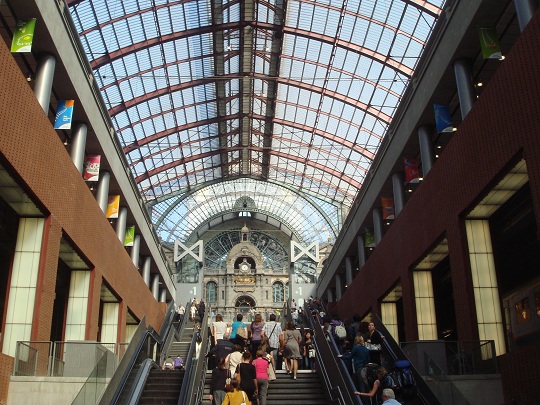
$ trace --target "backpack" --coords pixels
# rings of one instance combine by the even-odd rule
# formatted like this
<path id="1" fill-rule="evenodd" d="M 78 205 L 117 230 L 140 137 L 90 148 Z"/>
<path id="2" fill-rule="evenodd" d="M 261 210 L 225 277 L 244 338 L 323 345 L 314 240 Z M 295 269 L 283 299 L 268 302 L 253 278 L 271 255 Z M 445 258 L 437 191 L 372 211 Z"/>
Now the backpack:
<path id="1" fill-rule="evenodd" d="M 348 339 L 351 343 L 354 342 L 354 341 L 359 330 L 359 324 L 355 322 L 356 323 L 353 323 L 346 328 L 347 330 L 347 341 Z"/>
<path id="2" fill-rule="evenodd" d="M 376 371 L 380 366 L 378 364 L 374 363 L 369 363 L 364 367 L 365 371 L 365 377 L 364 382 L 370 391 L 373 387 L 374 383 L 378 378 Z"/>
<path id="3" fill-rule="evenodd" d="M 402 395 L 403 399 L 413 399 L 416 395 L 416 385 L 412 370 L 410 361 L 406 360 L 399 360 L 395 362 L 395 372 L 396 382 Z"/>
<path id="4" fill-rule="evenodd" d="M 341 340 L 346 338 L 347 334 L 345 327 L 344 328 L 343 324 L 340 324 L 336 326 L 334 332 L 337 338 Z"/>

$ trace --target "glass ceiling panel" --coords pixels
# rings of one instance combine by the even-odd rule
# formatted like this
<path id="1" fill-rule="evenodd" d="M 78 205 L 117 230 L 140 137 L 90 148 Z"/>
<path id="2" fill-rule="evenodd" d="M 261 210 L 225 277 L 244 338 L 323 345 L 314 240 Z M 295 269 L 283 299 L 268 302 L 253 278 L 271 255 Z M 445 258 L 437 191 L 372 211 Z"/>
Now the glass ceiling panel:
<path id="1" fill-rule="evenodd" d="M 253 178 L 262 184 L 281 184 L 287 192 L 294 192 L 324 218 L 327 235 L 336 235 L 342 220 L 337 214 L 348 212 L 384 137 L 445 1 L 401 0 L 288 0 L 286 11 L 278 1 L 250 2 L 195 0 L 68 0 L 74 22 L 115 126 L 117 136 L 143 197 L 156 211 L 177 201 L 194 201 L 190 195 L 210 190 L 233 177 Z M 226 204 L 217 197 L 205 196 L 201 210 L 190 209 L 160 220 L 160 235 L 164 238 L 178 237 L 184 240 L 209 217 L 230 209 L 228 204 L 237 199 L 232 190 Z M 313 225 L 308 232 L 298 223 L 298 233 L 309 240 L 320 231 L 320 225 Z M 267 198 L 258 186 L 251 197 L 266 210 Z M 285 210 L 271 214 L 291 224 Z M 178 216 L 189 214 L 191 221 L 180 221 Z M 245 11 L 253 5 L 253 14 Z"/>

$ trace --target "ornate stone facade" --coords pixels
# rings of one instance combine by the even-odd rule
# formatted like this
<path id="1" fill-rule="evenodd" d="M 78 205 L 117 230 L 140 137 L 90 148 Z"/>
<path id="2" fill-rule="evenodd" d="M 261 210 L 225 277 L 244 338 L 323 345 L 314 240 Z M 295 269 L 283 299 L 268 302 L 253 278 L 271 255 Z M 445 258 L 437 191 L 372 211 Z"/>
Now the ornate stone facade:
<path id="1" fill-rule="evenodd" d="M 265 265 L 263 254 L 250 240 L 250 231 L 244 226 L 241 231 L 241 241 L 232 247 L 225 261 L 225 268 L 204 271 L 204 281 L 205 291 L 204 298 L 212 307 L 215 314 L 221 313 L 226 321 L 234 321 L 237 313 L 243 313 L 246 321 L 250 321 L 255 313 L 261 313 L 266 320 L 270 313 L 280 313 L 288 296 L 287 292 L 289 280 L 289 268 L 287 264 L 279 268 L 271 268 Z M 268 243 L 277 243 L 274 239 Z M 289 263 L 288 257 L 285 263 Z"/>

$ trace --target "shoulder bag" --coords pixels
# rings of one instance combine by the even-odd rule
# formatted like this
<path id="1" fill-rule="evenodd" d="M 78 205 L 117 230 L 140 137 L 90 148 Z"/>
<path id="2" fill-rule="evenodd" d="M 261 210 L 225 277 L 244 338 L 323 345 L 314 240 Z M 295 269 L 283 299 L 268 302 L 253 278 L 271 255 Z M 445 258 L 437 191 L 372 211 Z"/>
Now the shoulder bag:
<path id="1" fill-rule="evenodd" d="M 226 392 L 232 392 L 233 390 L 233 388 L 231 384 L 231 373 L 230 369 L 227 369 L 227 375 L 225 383 L 224 390 Z"/>
<path id="2" fill-rule="evenodd" d="M 236 334 L 238 336 L 245 340 L 249 339 L 248 338 L 248 335 L 247 328 L 241 324 L 241 325 L 238 326 Z"/>

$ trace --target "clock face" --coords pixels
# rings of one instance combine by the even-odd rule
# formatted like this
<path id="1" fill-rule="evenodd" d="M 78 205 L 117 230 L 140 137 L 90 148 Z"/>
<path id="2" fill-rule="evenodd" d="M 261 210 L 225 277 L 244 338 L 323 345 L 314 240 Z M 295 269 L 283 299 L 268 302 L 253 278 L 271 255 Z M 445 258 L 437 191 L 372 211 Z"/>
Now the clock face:
<path id="1" fill-rule="evenodd" d="M 247 263 L 243 263 L 242 265 L 241 263 L 240 269 L 243 271 L 247 271 L 249 269 L 249 265 Z"/>

